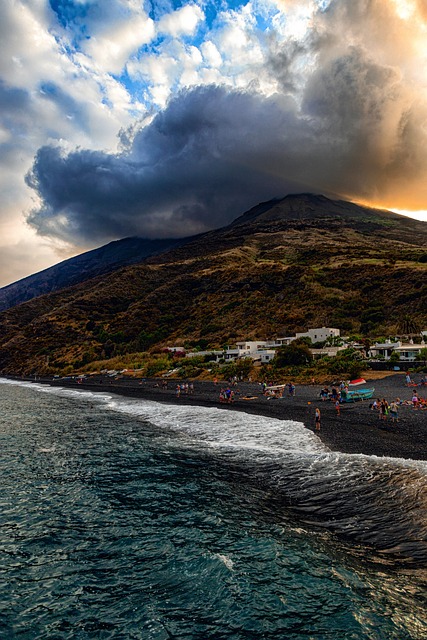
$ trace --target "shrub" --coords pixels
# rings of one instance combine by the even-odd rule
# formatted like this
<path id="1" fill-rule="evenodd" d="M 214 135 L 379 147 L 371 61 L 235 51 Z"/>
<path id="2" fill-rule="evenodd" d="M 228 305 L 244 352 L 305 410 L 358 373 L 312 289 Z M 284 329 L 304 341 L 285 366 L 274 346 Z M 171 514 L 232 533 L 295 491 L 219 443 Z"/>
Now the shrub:
<path id="1" fill-rule="evenodd" d="M 253 367 L 253 362 L 251 358 L 244 358 L 226 365 L 226 366 L 221 369 L 221 375 L 226 379 L 236 376 L 239 378 L 243 376 L 245 378 L 250 377 Z"/>
<path id="2" fill-rule="evenodd" d="M 150 377 L 155 377 L 159 373 L 163 371 L 168 370 L 170 364 L 169 359 L 165 356 L 161 356 L 163 357 L 153 358 L 149 359 L 145 367 L 145 376 Z"/>
<path id="3" fill-rule="evenodd" d="M 312 361 L 313 357 L 308 345 L 304 342 L 296 340 L 287 345 L 279 347 L 273 360 L 273 364 L 278 368 L 282 368 L 291 365 L 307 365 Z"/>

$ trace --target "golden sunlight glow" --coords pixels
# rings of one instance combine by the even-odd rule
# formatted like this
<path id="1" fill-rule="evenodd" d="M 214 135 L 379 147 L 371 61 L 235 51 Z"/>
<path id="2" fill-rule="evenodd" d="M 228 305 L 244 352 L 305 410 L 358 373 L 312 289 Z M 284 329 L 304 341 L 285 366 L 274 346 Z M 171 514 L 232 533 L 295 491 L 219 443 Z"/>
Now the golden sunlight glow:
<path id="1" fill-rule="evenodd" d="M 407 20 L 411 19 L 417 11 L 417 3 L 413 0 L 393 0 L 396 7 L 396 12 L 398 16 L 402 19 Z"/>
<path id="2" fill-rule="evenodd" d="M 427 210 L 416 210 L 416 211 L 397 209 L 389 209 L 392 211 L 399 214 L 412 218 L 422 221 L 427 222 Z"/>
<path id="3" fill-rule="evenodd" d="M 404 216 L 422 221 L 427 223 L 427 210 L 415 210 L 395 208 L 377 201 L 366 200 L 360 199 L 355 199 L 348 196 L 348 200 L 358 205 L 376 209 L 385 210 L 393 212 Z"/>

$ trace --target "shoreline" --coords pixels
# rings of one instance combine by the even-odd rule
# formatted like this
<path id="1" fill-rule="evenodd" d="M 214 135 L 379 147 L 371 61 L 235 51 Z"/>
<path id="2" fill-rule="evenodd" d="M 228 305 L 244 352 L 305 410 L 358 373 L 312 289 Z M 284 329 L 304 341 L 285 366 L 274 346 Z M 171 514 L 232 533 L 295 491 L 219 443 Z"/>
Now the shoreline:
<path id="1" fill-rule="evenodd" d="M 147 379 L 143 380 L 131 378 L 110 379 L 105 376 L 92 376 L 79 383 L 75 380 L 54 379 L 40 377 L 36 382 L 53 386 L 108 393 L 172 404 L 196 405 L 243 412 L 283 420 L 291 420 L 303 423 L 305 427 L 313 431 L 331 451 L 353 454 L 359 454 L 427 461 L 427 410 L 414 409 L 409 404 L 399 407 L 399 421 L 393 424 L 389 418 L 385 421 L 380 420 L 377 412 L 369 408 L 370 400 L 341 405 L 340 416 L 336 415 L 335 407 L 331 401 L 320 402 L 319 394 L 321 385 L 296 385 L 296 396 L 277 399 L 269 399 L 262 395 L 261 386 L 257 383 L 239 382 L 235 388 L 235 400 L 232 404 L 219 403 L 219 391 L 225 384 L 194 380 L 194 392 L 176 397 L 175 390 L 177 384 L 186 381 L 168 379 L 168 389 L 161 388 L 162 379 Z M 389 402 L 397 397 L 408 401 L 412 395 L 412 389 L 405 386 L 404 376 L 397 374 L 366 382 L 366 387 L 375 387 L 374 397 L 386 398 Z M 316 406 L 321 410 L 321 432 L 315 432 L 314 413 Z M 419 396 L 427 397 L 427 387 L 419 387 Z M 34 382 L 34 379 L 8 376 L 7 378 Z"/>

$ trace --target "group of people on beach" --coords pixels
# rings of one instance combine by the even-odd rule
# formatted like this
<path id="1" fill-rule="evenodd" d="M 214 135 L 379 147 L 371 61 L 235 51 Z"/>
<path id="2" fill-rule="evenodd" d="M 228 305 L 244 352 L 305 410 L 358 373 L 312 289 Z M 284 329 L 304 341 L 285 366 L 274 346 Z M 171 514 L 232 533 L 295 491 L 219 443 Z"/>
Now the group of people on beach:
<path id="1" fill-rule="evenodd" d="M 390 403 L 384 398 L 380 399 L 380 398 L 375 399 L 369 406 L 371 410 L 377 410 L 379 413 L 379 420 L 387 420 L 388 416 L 390 415 L 392 422 L 398 421 L 398 411 L 401 406 L 411 406 L 416 410 L 427 410 L 427 398 L 419 396 L 418 392 L 415 389 L 410 400 L 402 400 L 398 397 Z"/>
<path id="2" fill-rule="evenodd" d="M 405 380 L 405 386 L 412 388 L 411 399 L 403 400 L 399 398 L 393 399 L 390 403 L 384 398 L 376 398 L 369 404 L 369 408 L 374 411 L 378 411 L 379 420 L 385 421 L 389 419 L 393 423 L 398 422 L 399 410 L 401 406 L 411 406 L 416 410 L 427 410 L 427 397 L 420 397 L 417 387 L 427 387 L 427 379 L 423 376 L 418 384 L 411 379 L 409 372 L 407 372 Z M 321 389 L 319 396 L 322 402 L 327 401 L 332 401 L 335 407 L 337 416 L 340 416 L 340 405 L 345 399 L 348 389 L 348 383 L 341 381 L 341 384 L 332 386 L 331 391 L 327 385 Z M 315 430 L 320 431 L 321 415 L 319 407 L 315 408 Z"/>
<path id="3" fill-rule="evenodd" d="M 405 375 L 406 386 L 409 387 L 419 387 L 417 386 L 423 387 L 427 386 L 427 380 L 424 375 L 421 378 L 419 383 L 417 383 L 411 378 L 411 374 L 408 370 Z"/>
<path id="4" fill-rule="evenodd" d="M 190 383 L 186 382 L 186 383 L 177 384 L 176 386 L 175 393 L 176 397 L 180 397 L 182 393 L 183 394 L 188 395 L 188 394 L 192 394 L 194 391 L 194 385 L 191 381 Z"/>
<path id="5" fill-rule="evenodd" d="M 399 398 L 393 401 L 389 404 L 387 400 L 384 398 L 381 399 L 377 398 L 369 405 L 369 409 L 378 411 L 379 419 L 385 421 L 390 416 L 392 422 L 398 422 L 398 412 L 401 402 Z"/>
<path id="6" fill-rule="evenodd" d="M 344 400 L 349 389 L 349 382 L 341 381 L 339 385 L 333 385 L 330 391 L 328 386 L 323 387 L 320 392 L 319 396 L 322 402 L 329 400 L 335 403 L 338 401 L 340 403 Z"/>
<path id="7" fill-rule="evenodd" d="M 232 403 L 234 402 L 235 394 L 234 390 L 232 390 L 229 386 L 225 388 L 221 388 L 219 396 L 219 402 L 222 403 Z"/>

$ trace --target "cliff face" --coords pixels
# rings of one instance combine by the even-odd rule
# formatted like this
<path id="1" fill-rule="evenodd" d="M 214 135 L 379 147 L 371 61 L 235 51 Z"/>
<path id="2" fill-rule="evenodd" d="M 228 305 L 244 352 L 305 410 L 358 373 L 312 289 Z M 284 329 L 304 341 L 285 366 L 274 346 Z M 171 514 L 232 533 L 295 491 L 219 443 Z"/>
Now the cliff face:
<path id="1" fill-rule="evenodd" d="M 403 317 L 422 328 L 427 328 L 427 224 L 389 213 L 307 194 L 260 204 L 225 228 L 204 234 L 183 245 L 147 259 L 141 264 L 126 267 L 52 294 L 45 295 L 0 314 L 0 371 L 23 372 L 40 371 L 47 363 L 59 368 L 69 363 L 76 366 L 117 353 L 133 353 L 172 343 L 200 343 L 218 346 L 240 339 L 272 337 L 323 325 L 340 327 L 344 332 L 383 335 L 399 331 Z"/>

